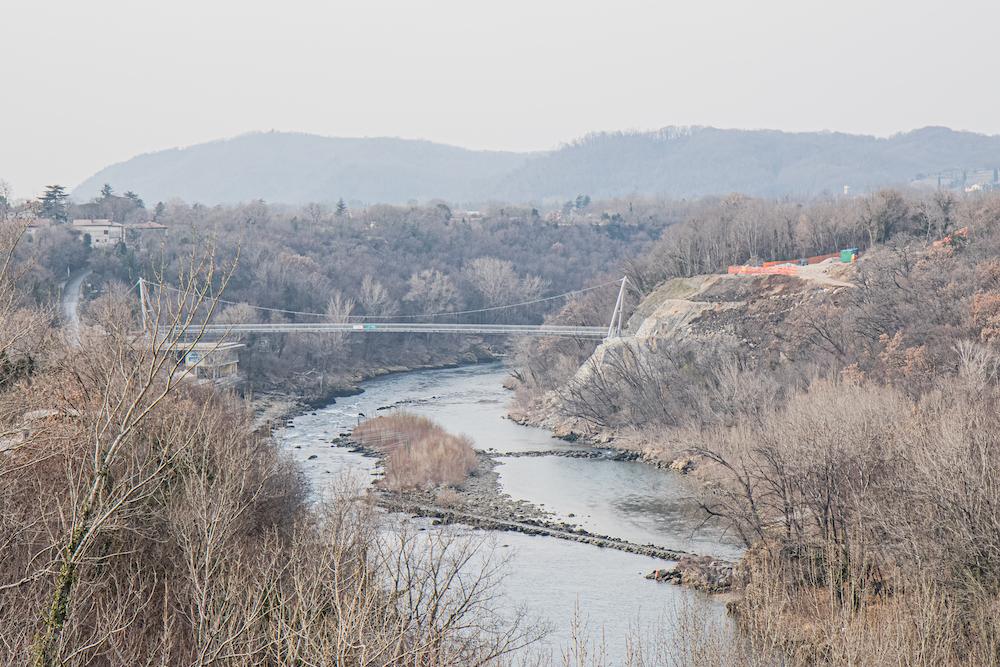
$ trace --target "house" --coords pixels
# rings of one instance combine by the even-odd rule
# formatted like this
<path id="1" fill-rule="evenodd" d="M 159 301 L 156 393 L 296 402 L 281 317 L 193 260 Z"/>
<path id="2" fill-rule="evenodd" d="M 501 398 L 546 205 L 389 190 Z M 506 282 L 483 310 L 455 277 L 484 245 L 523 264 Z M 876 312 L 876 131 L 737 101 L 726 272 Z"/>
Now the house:
<path id="1" fill-rule="evenodd" d="M 85 240 L 89 237 L 89 242 L 92 247 L 112 247 L 117 244 L 125 242 L 125 227 L 121 224 L 113 222 L 107 219 L 74 219 L 71 226 L 73 230 L 79 232 Z"/>

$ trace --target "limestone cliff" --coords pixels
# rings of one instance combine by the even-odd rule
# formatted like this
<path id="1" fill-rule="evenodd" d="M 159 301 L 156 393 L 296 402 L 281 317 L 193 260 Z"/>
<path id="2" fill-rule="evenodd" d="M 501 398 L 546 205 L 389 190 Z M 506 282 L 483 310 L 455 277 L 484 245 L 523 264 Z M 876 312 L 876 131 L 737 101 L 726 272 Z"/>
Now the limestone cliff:
<path id="1" fill-rule="evenodd" d="M 666 355 L 682 346 L 733 350 L 750 367 L 788 363 L 794 356 L 801 334 L 795 321 L 803 306 L 817 299 L 837 300 L 849 287 L 853 267 L 832 263 L 805 271 L 801 277 L 775 275 L 741 276 L 712 274 L 667 281 L 643 298 L 628 321 L 624 337 L 608 340 L 599 345 L 571 382 L 580 386 L 597 379 L 609 363 L 621 364 L 624 351 L 647 356 Z M 519 421 L 548 427 L 559 437 L 588 440 L 596 444 L 613 442 L 618 447 L 645 450 L 651 435 L 648 431 L 620 425 L 612 427 L 598 425 L 584 415 L 576 414 L 565 399 L 566 392 L 565 387 L 547 394 L 531 408 L 511 415 Z"/>

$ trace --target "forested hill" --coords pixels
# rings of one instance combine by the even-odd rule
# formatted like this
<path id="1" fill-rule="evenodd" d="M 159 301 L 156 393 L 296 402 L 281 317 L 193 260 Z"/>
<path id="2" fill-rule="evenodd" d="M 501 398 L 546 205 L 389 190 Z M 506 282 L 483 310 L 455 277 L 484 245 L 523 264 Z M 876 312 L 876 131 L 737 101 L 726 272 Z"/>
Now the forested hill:
<path id="1" fill-rule="evenodd" d="M 117 191 L 135 191 L 148 201 L 166 201 L 177 196 L 185 201 L 208 204 L 245 202 L 258 199 L 279 203 L 335 202 L 340 199 L 370 203 L 399 203 L 436 198 L 461 201 L 471 193 L 486 191 L 499 177 L 511 173 L 528 159 L 528 154 L 476 151 L 423 141 L 388 138 L 334 138 L 298 133 L 269 132 L 243 135 L 230 139 L 145 154 L 103 169 L 79 185 L 72 194 L 79 202 L 97 195 L 104 183 L 111 183 Z"/>
<path id="2" fill-rule="evenodd" d="M 120 191 L 133 190 L 151 202 L 178 197 L 190 202 L 227 203 L 260 199 L 294 204 L 337 201 L 396 203 L 437 198 L 464 204 L 495 200 L 530 202 L 567 200 L 583 193 L 598 199 L 636 194 L 683 197 L 736 192 L 762 196 L 809 195 L 840 191 L 848 184 L 855 192 L 906 183 L 918 175 L 950 169 L 990 169 L 1000 166 L 1000 137 L 930 127 L 886 138 L 826 132 L 792 133 L 770 130 L 729 130 L 710 128 L 668 128 L 654 132 L 593 134 L 548 153 L 525 154 L 468 150 L 424 141 L 385 138 L 343 139 L 288 133 L 251 134 L 216 142 L 142 155 L 98 172 L 73 191 L 79 201 L 96 195 L 105 182 Z"/>
<path id="3" fill-rule="evenodd" d="M 846 184 L 856 191 L 905 184 L 918 175 L 956 168 L 992 168 L 1000 165 L 1000 137 L 929 127 L 887 138 L 826 132 L 790 133 L 771 130 L 727 130 L 712 128 L 670 128 L 654 133 L 594 134 L 550 154 L 532 160 L 500 181 L 494 195 L 502 199 L 521 200 L 552 194 L 567 198 L 579 192 L 599 199 L 637 193 L 674 197 L 688 197 L 735 192 L 758 196 L 809 195 L 841 191 Z"/>

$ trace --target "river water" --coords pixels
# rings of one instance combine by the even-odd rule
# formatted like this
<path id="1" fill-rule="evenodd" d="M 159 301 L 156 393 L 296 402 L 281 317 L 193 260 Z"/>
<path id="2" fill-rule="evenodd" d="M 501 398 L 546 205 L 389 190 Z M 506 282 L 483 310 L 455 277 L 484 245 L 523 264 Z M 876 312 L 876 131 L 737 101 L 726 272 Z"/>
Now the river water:
<path id="1" fill-rule="evenodd" d="M 552 630 L 541 648 L 557 656 L 572 641 L 571 628 L 574 615 L 586 625 L 591 637 L 603 636 L 608 657 L 617 662 L 624 654 L 626 633 L 655 628 L 666 633 L 680 609 L 716 620 L 723 616 L 722 605 L 701 593 L 644 579 L 643 574 L 669 564 L 658 559 L 547 537 L 502 531 L 496 534 L 497 545 L 511 559 L 503 585 L 505 607 L 522 610 L 546 623 Z M 354 475 L 370 479 L 375 475 L 373 459 L 330 445 L 332 438 L 389 405 L 428 416 L 451 432 L 469 435 L 477 449 L 499 452 L 557 450 L 581 447 L 553 438 L 547 430 L 520 426 L 504 418 L 510 394 L 500 386 L 508 373 L 502 364 L 486 364 L 452 369 L 410 372 L 364 382 L 363 393 L 293 419 L 277 436 L 303 465 L 317 491 L 341 476 Z M 719 532 L 701 526 L 690 499 L 693 491 L 683 477 L 641 463 L 553 456 L 503 457 L 499 469 L 501 487 L 514 498 L 527 500 L 592 532 L 623 538 L 634 542 L 732 558 L 740 551 Z"/>

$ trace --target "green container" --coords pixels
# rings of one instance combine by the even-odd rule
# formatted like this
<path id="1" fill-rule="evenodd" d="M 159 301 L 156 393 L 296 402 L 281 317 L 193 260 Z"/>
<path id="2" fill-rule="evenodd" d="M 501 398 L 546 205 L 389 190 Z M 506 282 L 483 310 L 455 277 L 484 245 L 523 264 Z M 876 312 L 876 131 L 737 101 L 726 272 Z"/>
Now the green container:
<path id="1" fill-rule="evenodd" d="M 842 249 L 840 252 L 840 261 L 843 263 L 849 263 L 853 262 L 857 254 L 857 248 L 851 248 L 849 249 Z"/>

